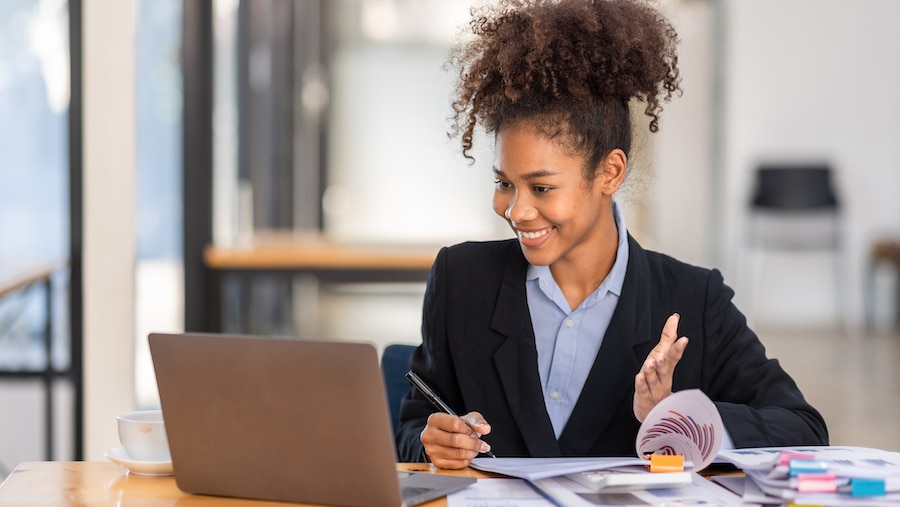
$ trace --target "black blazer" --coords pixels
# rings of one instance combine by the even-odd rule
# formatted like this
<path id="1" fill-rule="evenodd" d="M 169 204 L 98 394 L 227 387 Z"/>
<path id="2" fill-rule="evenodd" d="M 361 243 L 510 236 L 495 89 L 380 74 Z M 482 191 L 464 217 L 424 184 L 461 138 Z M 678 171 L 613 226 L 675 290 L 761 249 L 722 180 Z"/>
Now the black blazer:
<path id="1" fill-rule="evenodd" d="M 458 414 L 479 410 L 493 428 L 485 438 L 497 456 L 633 456 L 639 424 L 633 414 L 634 377 L 651 349 L 658 343 L 665 320 L 675 311 L 681 315 L 678 334 L 691 340 L 674 372 L 673 391 L 698 387 L 715 402 L 736 447 L 828 444 L 827 430 L 821 415 L 805 401 L 797 386 L 775 359 L 767 359 L 765 349 L 731 301 L 734 292 L 724 284 L 720 272 L 687 265 L 667 256 L 643 250 L 629 234 L 629 259 L 622 293 L 595 362 L 567 424 L 557 441 L 545 407 L 538 371 L 537 351 L 525 292 L 526 261 L 516 240 L 465 243 L 442 249 L 434 262 L 425 293 L 422 329 L 423 342 L 414 353 L 410 364 Z M 425 458 L 419 436 L 434 409 L 419 393 L 411 392 L 402 402 L 397 442 L 400 461 L 420 461 Z"/>

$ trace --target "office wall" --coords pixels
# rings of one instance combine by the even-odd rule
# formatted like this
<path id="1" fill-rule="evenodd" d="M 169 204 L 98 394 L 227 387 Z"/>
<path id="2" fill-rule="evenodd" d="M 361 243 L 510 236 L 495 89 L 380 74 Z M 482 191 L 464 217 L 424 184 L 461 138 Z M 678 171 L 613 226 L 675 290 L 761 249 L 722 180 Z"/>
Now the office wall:
<path id="1" fill-rule="evenodd" d="M 350 44 L 338 48 L 332 64 L 332 103 L 328 185 L 325 197 L 325 225 L 327 234 L 335 241 L 384 244 L 432 244 L 511 235 L 503 221 L 494 215 L 490 204 L 493 190 L 493 144 L 491 139 L 480 139 L 475 151 L 476 162 L 472 166 L 461 156 L 458 139 L 448 139 L 452 74 L 441 69 L 450 47 L 420 42 L 416 44 Z"/>
<path id="2" fill-rule="evenodd" d="M 736 300 L 761 324 L 808 327 L 834 325 L 836 313 L 831 258 L 827 255 L 767 255 L 760 302 L 752 309 L 746 282 L 740 282 L 747 269 L 739 257 L 752 169 L 761 159 L 829 159 L 838 171 L 836 182 L 843 202 L 846 257 L 844 302 L 852 326 L 860 324 L 862 317 L 862 284 L 867 252 L 872 240 L 884 234 L 900 235 L 900 93 L 900 61 L 895 54 L 900 45 L 900 3 L 890 0 L 865 0 L 850 2 L 839 0 L 726 0 L 717 3 L 679 2 L 676 15 L 683 35 L 684 96 L 671 104 L 656 146 L 654 236 L 658 247 L 692 262 L 720 267 L 738 293 Z M 720 124 L 710 124 L 711 115 L 705 107 L 716 100 L 714 93 L 704 98 L 718 72 L 705 57 L 721 50 L 720 72 L 723 109 Z M 715 7 L 721 8 L 722 30 L 718 36 L 704 20 L 715 20 Z M 715 152 L 702 140 L 720 138 L 720 156 L 701 157 Z M 722 192 L 719 201 L 703 195 L 707 192 Z M 718 216 L 719 225 L 707 217 Z"/>

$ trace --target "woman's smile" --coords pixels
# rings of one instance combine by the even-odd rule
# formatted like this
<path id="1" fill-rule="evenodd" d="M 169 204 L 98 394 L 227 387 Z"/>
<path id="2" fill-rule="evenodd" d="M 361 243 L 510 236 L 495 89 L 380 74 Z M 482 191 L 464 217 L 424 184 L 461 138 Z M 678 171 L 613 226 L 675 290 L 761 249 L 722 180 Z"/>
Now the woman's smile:
<path id="1" fill-rule="evenodd" d="M 533 245 L 527 245 L 530 246 L 536 246 L 552 232 L 554 228 L 550 227 L 534 231 L 530 231 L 519 229 L 514 227 L 520 240 L 524 243 L 533 243 Z"/>
<path id="2" fill-rule="evenodd" d="M 568 264 L 580 257 L 593 263 L 598 251 L 604 247 L 615 248 L 617 235 L 611 213 L 611 198 L 605 195 L 600 178 L 584 179 L 584 157 L 572 153 L 557 139 L 550 139 L 528 123 L 513 123 L 502 127 L 496 136 L 495 190 L 493 204 L 496 213 L 505 218 L 515 233 L 529 262 L 536 265 L 552 265 L 562 260 Z"/>

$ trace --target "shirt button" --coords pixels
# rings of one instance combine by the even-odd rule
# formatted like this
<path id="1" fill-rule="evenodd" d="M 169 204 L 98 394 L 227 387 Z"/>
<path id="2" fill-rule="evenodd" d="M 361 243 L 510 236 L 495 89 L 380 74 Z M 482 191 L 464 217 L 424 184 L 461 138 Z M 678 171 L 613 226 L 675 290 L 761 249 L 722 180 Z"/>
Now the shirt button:
<path id="1" fill-rule="evenodd" d="M 571 328 L 574 324 L 573 320 L 571 319 L 566 319 L 565 322 L 565 324 L 567 328 Z"/>
<path id="2" fill-rule="evenodd" d="M 553 390 L 552 392 L 551 390 L 550 397 L 554 400 L 555 400 L 559 399 L 560 395 L 560 394 L 557 390 Z"/>

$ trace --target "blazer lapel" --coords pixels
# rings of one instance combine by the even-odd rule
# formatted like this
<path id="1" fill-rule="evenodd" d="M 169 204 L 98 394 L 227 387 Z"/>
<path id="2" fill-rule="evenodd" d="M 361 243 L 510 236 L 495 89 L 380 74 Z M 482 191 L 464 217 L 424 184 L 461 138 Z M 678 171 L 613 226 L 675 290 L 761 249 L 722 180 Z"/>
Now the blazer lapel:
<path id="1" fill-rule="evenodd" d="M 629 260 L 621 295 L 594 364 L 583 387 L 582 392 L 560 437 L 560 447 L 566 450 L 566 454 L 583 455 L 588 453 L 604 430 L 612 422 L 617 410 L 631 410 L 634 387 L 634 377 L 644 359 L 636 356 L 633 350 L 635 346 L 650 340 L 650 289 L 649 270 L 644 252 L 629 234 Z"/>
<path id="2" fill-rule="evenodd" d="M 543 457 L 560 456 L 561 452 L 545 407 L 537 365 L 537 355 L 524 284 L 527 263 L 516 242 L 510 251 L 492 320 L 492 329 L 508 338 L 496 352 L 494 359 L 512 415 L 522 434 L 530 455 Z"/>

